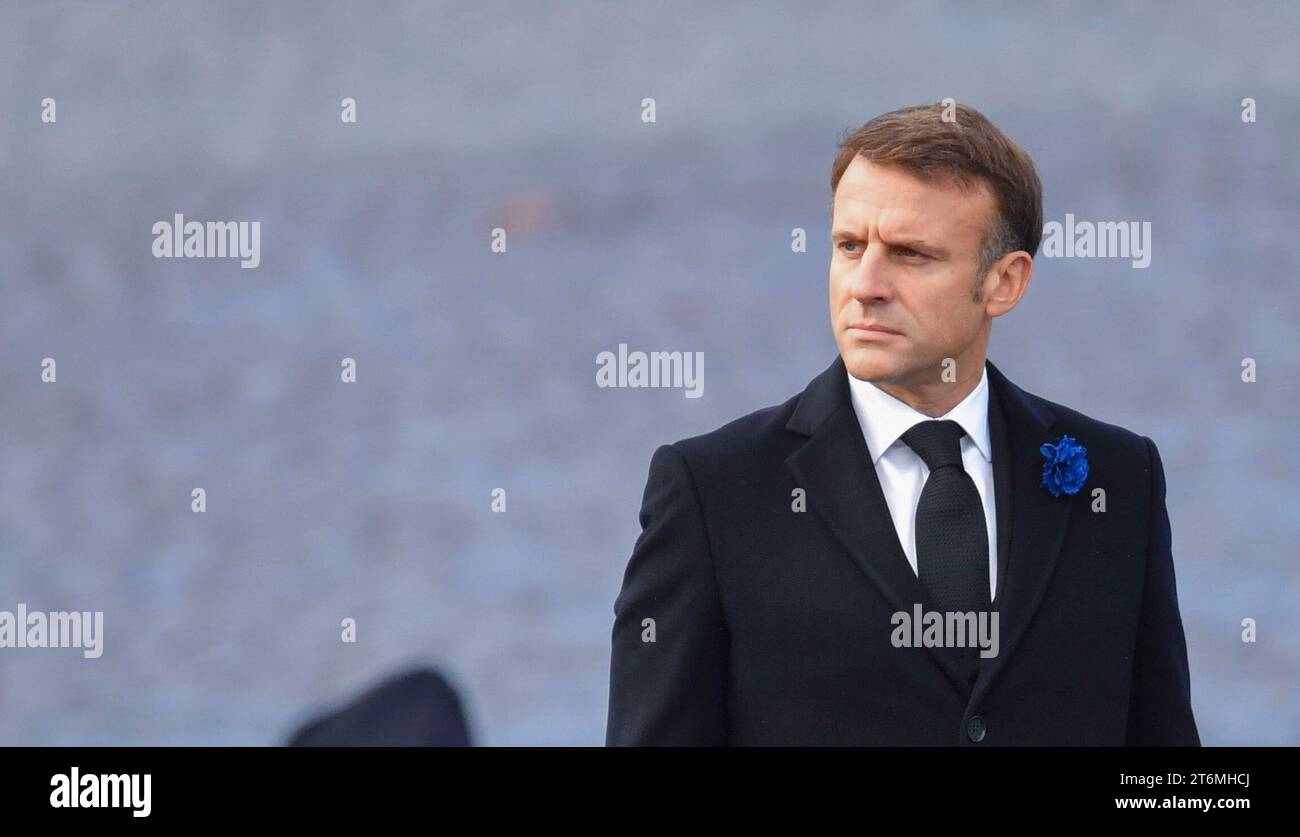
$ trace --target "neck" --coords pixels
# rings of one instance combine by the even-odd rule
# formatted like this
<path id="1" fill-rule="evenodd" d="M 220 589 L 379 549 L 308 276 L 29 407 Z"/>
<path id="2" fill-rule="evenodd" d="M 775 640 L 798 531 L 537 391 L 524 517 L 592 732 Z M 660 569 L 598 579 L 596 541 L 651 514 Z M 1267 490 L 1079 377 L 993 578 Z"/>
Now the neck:
<path id="1" fill-rule="evenodd" d="M 874 386 L 919 412 L 932 418 L 943 416 L 970 394 L 980 382 L 984 369 L 984 361 L 981 357 L 978 364 L 959 364 L 957 370 L 968 369 L 964 376 L 959 371 L 954 381 L 932 381 L 914 385 L 883 382 L 873 382 Z"/>

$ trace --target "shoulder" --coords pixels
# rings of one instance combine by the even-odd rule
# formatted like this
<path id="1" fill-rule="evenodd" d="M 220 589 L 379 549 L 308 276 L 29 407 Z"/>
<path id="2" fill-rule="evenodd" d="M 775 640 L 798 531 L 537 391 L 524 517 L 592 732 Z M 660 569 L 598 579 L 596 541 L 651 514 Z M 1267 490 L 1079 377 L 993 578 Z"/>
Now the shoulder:
<path id="1" fill-rule="evenodd" d="M 1103 460 L 1136 476 L 1147 477 L 1161 466 L 1155 441 L 1142 433 L 1026 391 L 1019 390 L 1026 399 L 1055 417 L 1049 438 L 1042 441 L 1054 441 L 1063 435 L 1069 435 L 1088 450 L 1090 460 Z"/>
<path id="2" fill-rule="evenodd" d="M 734 482 L 743 482 L 749 476 L 781 463 L 797 445 L 800 437 L 785 428 L 801 397 L 796 394 L 784 402 L 756 410 L 726 423 L 711 431 L 663 445 L 656 451 L 655 458 L 670 458 L 682 463 L 697 481 L 710 481 L 715 478 L 724 478 Z"/>

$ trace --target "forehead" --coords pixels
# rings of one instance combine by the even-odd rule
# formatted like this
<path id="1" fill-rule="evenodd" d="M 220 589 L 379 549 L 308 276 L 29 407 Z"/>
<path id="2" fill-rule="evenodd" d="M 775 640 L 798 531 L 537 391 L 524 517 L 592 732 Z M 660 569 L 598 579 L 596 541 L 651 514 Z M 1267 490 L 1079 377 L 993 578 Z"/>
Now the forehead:
<path id="1" fill-rule="evenodd" d="M 836 189 L 833 205 L 833 225 L 836 229 L 864 231 L 876 227 L 883 236 L 913 234 L 955 242 L 965 238 L 981 239 L 995 208 L 992 194 L 986 184 L 978 182 L 974 188 L 964 189 L 957 184 L 938 181 L 924 181 L 896 166 L 874 164 L 859 155 L 847 167 Z"/>

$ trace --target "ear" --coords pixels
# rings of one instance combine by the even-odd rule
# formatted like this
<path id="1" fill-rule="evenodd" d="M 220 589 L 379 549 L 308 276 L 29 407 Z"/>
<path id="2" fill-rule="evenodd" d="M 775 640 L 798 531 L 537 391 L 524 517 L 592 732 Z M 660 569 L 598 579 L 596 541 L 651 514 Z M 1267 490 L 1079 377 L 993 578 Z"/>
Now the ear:
<path id="1" fill-rule="evenodd" d="M 988 317 L 998 317 L 1012 310 L 1018 303 L 1026 291 L 1033 272 L 1033 260 L 1027 251 L 1020 250 L 1006 254 L 993 265 L 985 278 L 984 287 L 985 293 L 983 299 Z"/>

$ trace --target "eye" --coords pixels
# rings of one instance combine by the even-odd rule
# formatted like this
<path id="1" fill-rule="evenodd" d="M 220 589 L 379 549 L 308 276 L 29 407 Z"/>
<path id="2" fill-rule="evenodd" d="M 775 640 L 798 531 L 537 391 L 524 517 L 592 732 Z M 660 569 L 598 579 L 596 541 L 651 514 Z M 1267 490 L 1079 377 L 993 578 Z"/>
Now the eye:
<path id="1" fill-rule="evenodd" d="M 850 251 L 844 249 L 851 245 L 855 246 L 858 242 L 850 241 L 844 241 L 839 244 L 840 248 L 846 252 L 857 252 L 855 251 Z"/>
<path id="2" fill-rule="evenodd" d="M 906 247 L 901 247 L 896 250 L 902 256 L 909 259 L 916 258 L 924 259 L 929 257 L 927 255 Z"/>

